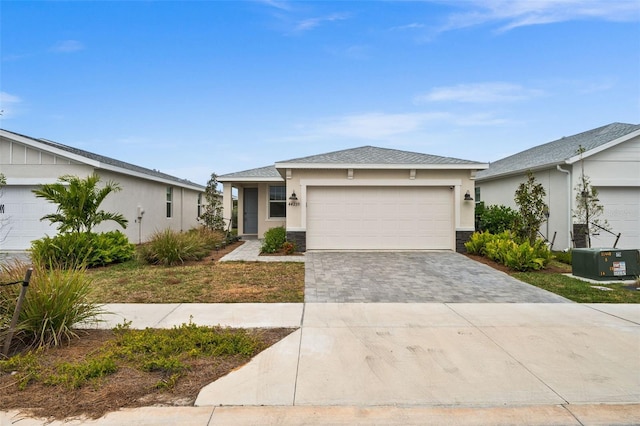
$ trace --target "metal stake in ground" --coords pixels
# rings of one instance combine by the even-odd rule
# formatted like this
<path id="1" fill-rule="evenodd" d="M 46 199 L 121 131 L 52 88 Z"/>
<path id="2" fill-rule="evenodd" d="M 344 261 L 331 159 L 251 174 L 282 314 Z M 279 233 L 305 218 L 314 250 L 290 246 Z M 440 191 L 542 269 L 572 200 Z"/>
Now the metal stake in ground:
<path id="1" fill-rule="evenodd" d="M 11 342 L 22 306 L 26 293 L 33 270 L 32 268 L 28 268 L 26 272 L 25 277 L 23 281 L 21 290 L 14 312 L 13 316 L 3 348 L 2 355 L 6 357 L 8 354 Z"/>

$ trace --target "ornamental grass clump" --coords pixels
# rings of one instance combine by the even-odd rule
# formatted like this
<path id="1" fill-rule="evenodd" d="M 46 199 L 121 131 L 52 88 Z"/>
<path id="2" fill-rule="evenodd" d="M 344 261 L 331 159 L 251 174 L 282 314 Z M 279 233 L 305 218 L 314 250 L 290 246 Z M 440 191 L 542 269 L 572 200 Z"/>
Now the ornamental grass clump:
<path id="1" fill-rule="evenodd" d="M 162 231 L 156 231 L 152 236 L 150 241 L 139 248 L 139 257 L 145 262 L 151 264 L 170 266 L 183 263 L 187 261 L 200 260 L 209 254 L 212 249 L 210 239 L 204 238 L 197 232 L 193 232 L 181 233 L 170 229 L 166 229 Z"/>
<path id="2" fill-rule="evenodd" d="M 46 269 L 41 266 L 35 266 L 19 316 L 13 340 L 29 347 L 42 347 L 57 346 L 77 336 L 74 327 L 98 321 L 98 316 L 104 312 L 100 305 L 89 301 L 88 295 L 91 289 L 91 280 L 84 269 L 64 269 L 54 268 Z M 2 305 L 2 317 L 0 339 L 4 340 L 8 330 L 5 326 L 13 314 L 20 286 L 12 286 L 12 288 L 3 290 Z M 24 263 L 15 262 L 2 267 L 1 278 L 2 282 L 16 278 L 21 279 L 27 267 Z"/>

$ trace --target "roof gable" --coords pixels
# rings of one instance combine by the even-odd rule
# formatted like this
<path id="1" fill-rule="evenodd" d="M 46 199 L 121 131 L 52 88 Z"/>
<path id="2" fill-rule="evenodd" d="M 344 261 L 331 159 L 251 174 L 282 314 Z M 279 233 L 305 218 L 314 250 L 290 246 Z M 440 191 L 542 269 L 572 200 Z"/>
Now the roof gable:
<path id="1" fill-rule="evenodd" d="M 534 170 L 562 164 L 569 164 L 573 162 L 581 145 L 585 150 L 583 158 L 600 151 L 615 142 L 622 142 L 636 135 L 640 135 L 640 125 L 621 123 L 612 123 L 607 125 L 540 145 L 491 163 L 488 169 L 478 172 L 477 180 L 519 173 L 529 170 Z"/>
<path id="2" fill-rule="evenodd" d="M 282 181 L 283 179 L 275 167 L 274 165 L 262 167 L 248 170 L 231 173 L 218 176 L 218 181 L 222 182 L 229 181 Z"/>
<path id="3" fill-rule="evenodd" d="M 275 168 L 331 168 L 342 167 L 365 168 L 425 168 L 443 166 L 447 168 L 469 168 L 482 169 L 488 167 L 483 164 L 467 160 L 399 150 L 369 146 L 342 150 L 316 155 L 277 162 Z"/>
<path id="4" fill-rule="evenodd" d="M 105 169 L 157 181 L 171 183 L 196 190 L 201 190 L 205 187 L 199 184 L 154 170 L 146 168 L 94 153 L 69 146 L 56 142 L 45 139 L 38 139 L 1 129 L 0 130 L 0 135 L 17 142 L 22 143 L 37 149 L 51 152 L 59 156 L 65 156 L 74 161 L 87 164 L 100 169 Z"/>

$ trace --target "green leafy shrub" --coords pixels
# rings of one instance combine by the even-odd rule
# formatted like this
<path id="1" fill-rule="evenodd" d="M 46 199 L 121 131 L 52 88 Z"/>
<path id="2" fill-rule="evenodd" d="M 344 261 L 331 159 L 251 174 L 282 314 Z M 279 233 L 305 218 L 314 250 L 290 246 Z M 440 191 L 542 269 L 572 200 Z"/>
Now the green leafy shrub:
<path id="1" fill-rule="evenodd" d="M 53 237 L 46 236 L 41 239 L 32 242 L 30 254 L 34 263 L 48 267 L 61 269 L 103 266 L 110 264 L 123 262 L 132 258 L 135 253 L 135 246 L 129 242 L 126 236 L 118 230 L 104 233 L 67 233 L 59 234 Z"/>
<path id="2" fill-rule="evenodd" d="M 479 215 L 478 227 L 482 231 L 487 231 L 492 234 L 496 234 L 513 229 L 518 213 L 512 208 L 502 205 L 491 205 L 482 209 Z"/>
<path id="3" fill-rule="evenodd" d="M 521 242 L 509 231 L 505 231 L 499 234 L 494 235 L 487 232 L 481 233 L 474 233 L 469 242 L 465 243 L 468 252 L 474 254 L 481 254 L 492 260 L 505 265 L 512 269 L 519 271 L 537 270 L 545 268 L 552 256 L 550 251 L 544 241 L 538 238 L 532 246 L 528 241 Z"/>
<path id="4" fill-rule="evenodd" d="M 556 251 L 552 253 L 554 258 L 558 261 L 569 265 L 572 265 L 572 252 L 573 251 L 570 250 L 566 251 Z"/>
<path id="5" fill-rule="evenodd" d="M 38 347 L 56 346 L 76 336 L 73 327 L 81 323 L 85 324 L 97 320 L 98 315 L 103 312 L 98 304 L 90 302 L 88 296 L 91 289 L 91 280 L 84 269 L 64 269 L 54 268 L 46 269 L 40 266 L 35 266 L 30 282 L 19 316 L 14 338 L 21 341 L 29 346 Z M 3 281 L 8 277 L 18 277 L 22 280 L 27 266 L 16 261 L 10 268 L 5 267 L 2 274 Z M 12 315 L 15 308 L 15 302 L 16 298 L 7 297 L 12 302 L 7 306 L 3 306 L 2 311 Z M 3 328 L 0 332 L 0 337 L 4 342 L 7 330 Z M 18 286 L 12 286 L 14 297 L 20 291 Z"/>
<path id="6" fill-rule="evenodd" d="M 150 264 L 157 264 L 169 266 L 193 260 L 201 260 L 211 251 L 209 239 L 201 237 L 199 233 L 193 232 L 181 233 L 170 229 L 166 229 L 162 231 L 156 231 L 152 236 L 149 242 L 141 246 L 138 253 L 141 259 Z"/>
<path id="7" fill-rule="evenodd" d="M 281 249 L 283 245 L 286 241 L 286 228 L 282 227 L 275 227 L 270 229 L 265 232 L 264 237 L 263 243 L 261 247 L 261 253 L 274 253 Z"/>
<path id="8" fill-rule="evenodd" d="M 485 255 L 485 245 L 495 237 L 487 231 L 484 232 L 474 232 L 468 242 L 464 243 L 466 249 L 469 254 Z"/>

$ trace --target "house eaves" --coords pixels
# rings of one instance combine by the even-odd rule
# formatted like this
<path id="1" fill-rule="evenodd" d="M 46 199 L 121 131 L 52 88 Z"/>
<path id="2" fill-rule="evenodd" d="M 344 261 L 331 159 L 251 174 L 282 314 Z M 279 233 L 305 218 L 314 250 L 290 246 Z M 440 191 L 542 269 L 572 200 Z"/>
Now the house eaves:
<path id="1" fill-rule="evenodd" d="M 45 139 L 35 139 L 30 137 L 5 130 L 0 129 L 0 136 L 1 136 L 36 149 L 48 152 L 56 156 L 66 158 L 76 162 L 88 165 L 96 169 L 112 171 L 121 174 L 132 176 L 165 184 L 172 185 L 196 191 L 203 191 L 205 187 L 196 183 L 160 172 L 142 167 L 104 156 L 68 146 L 63 144 Z"/>

